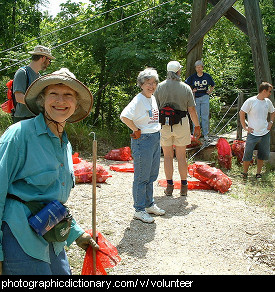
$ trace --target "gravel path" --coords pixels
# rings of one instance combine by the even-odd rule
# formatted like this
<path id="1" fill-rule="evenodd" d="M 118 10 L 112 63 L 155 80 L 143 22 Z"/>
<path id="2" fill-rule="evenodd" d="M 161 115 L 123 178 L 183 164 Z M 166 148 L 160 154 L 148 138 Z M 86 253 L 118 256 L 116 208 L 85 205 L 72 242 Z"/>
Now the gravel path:
<path id="1" fill-rule="evenodd" d="M 188 192 L 188 197 L 181 197 L 176 189 L 172 197 L 165 196 L 162 188 L 155 182 L 154 197 L 157 205 L 167 211 L 164 216 L 156 217 L 154 224 L 146 224 L 133 219 L 133 211 L 132 189 L 133 173 L 114 172 L 109 169 L 109 165 L 120 163 L 99 158 L 97 163 L 102 166 L 113 176 L 104 183 L 97 186 L 97 231 L 101 232 L 106 239 L 117 247 L 121 260 L 119 264 L 107 272 L 112 275 L 259 275 L 275 275 L 275 247 L 274 218 L 272 218 L 259 207 L 248 205 L 245 201 L 229 196 L 230 192 L 223 194 L 213 191 L 192 190 Z M 84 229 L 91 229 L 92 223 L 92 184 L 77 184 L 72 193 L 68 204 L 72 209 L 73 215 Z M 84 253 L 73 243 L 68 252 L 73 274 L 80 274 L 84 257 Z M 159 179 L 165 179 L 162 156 Z M 176 169 L 174 180 L 180 179 Z"/>

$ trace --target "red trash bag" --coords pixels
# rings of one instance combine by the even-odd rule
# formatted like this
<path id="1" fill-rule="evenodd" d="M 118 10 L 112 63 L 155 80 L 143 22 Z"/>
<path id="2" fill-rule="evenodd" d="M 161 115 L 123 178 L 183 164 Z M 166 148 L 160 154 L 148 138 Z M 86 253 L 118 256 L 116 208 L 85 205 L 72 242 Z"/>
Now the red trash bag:
<path id="1" fill-rule="evenodd" d="M 93 163 L 85 160 L 81 160 L 78 164 L 73 164 L 75 179 L 76 183 L 83 183 L 92 182 L 93 170 Z M 97 165 L 96 168 L 96 182 L 100 183 L 104 183 L 107 179 L 107 178 L 112 177 L 103 167 L 104 166 Z"/>
<path id="2" fill-rule="evenodd" d="M 107 274 L 105 270 L 107 268 L 111 268 L 118 264 L 119 263 L 121 259 L 118 254 L 116 247 L 106 240 L 100 232 L 98 232 L 97 235 L 97 244 L 98 244 L 100 248 L 96 253 L 96 273 L 94 273 L 93 268 L 93 251 L 91 246 L 89 246 L 86 252 L 85 257 L 83 263 L 82 271 L 81 275 L 107 275 Z M 90 234 L 92 237 L 92 230 L 87 230 L 86 232 Z"/>
<path id="3" fill-rule="evenodd" d="M 209 190 L 214 189 L 211 186 L 204 182 L 200 181 L 188 181 L 188 189 L 191 190 L 196 189 Z M 163 187 L 167 187 L 167 181 L 166 179 L 162 179 L 158 181 L 158 184 Z M 174 189 L 180 189 L 181 187 L 181 181 L 174 181 Z"/>
<path id="4" fill-rule="evenodd" d="M 228 142 L 225 138 L 219 138 L 219 139 L 216 146 L 218 150 L 218 159 L 220 166 L 225 168 L 227 169 L 231 169 L 232 163 L 232 153 L 231 148 Z"/>
<path id="5" fill-rule="evenodd" d="M 196 163 L 189 165 L 188 166 L 188 171 L 190 175 L 200 180 L 201 181 L 206 183 L 212 187 L 216 190 L 221 192 L 222 193 L 226 193 L 224 192 L 228 191 L 232 184 L 232 180 L 219 169 L 210 166 L 203 162 L 196 162 Z"/>
<path id="6" fill-rule="evenodd" d="M 2 104 L 1 105 L 2 110 L 5 112 L 10 114 L 14 108 L 14 106 L 12 98 L 12 86 L 13 80 L 9 80 L 6 84 L 7 88 L 8 88 L 7 95 L 7 100 Z"/>
<path id="7" fill-rule="evenodd" d="M 117 149 L 116 149 L 109 151 L 109 153 L 104 156 L 104 158 L 110 160 L 127 161 L 132 160 L 131 151 L 130 147 L 126 146 L 128 147 L 124 147 Z"/>
<path id="8" fill-rule="evenodd" d="M 12 100 L 8 100 L 6 101 L 2 104 L 1 105 L 1 109 L 5 112 L 10 114 L 12 109 L 14 108 Z"/>
<path id="9" fill-rule="evenodd" d="M 134 165 L 131 163 L 124 163 L 122 164 L 116 164 L 110 165 L 110 169 L 114 171 L 123 172 L 134 172 Z"/>
<path id="10" fill-rule="evenodd" d="M 201 181 L 188 181 L 188 189 L 191 190 L 195 189 L 206 190 L 210 190 L 214 188 L 212 187 L 206 183 Z"/>
<path id="11" fill-rule="evenodd" d="M 233 155 L 237 157 L 237 161 L 240 163 L 242 162 L 244 153 L 245 145 L 245 141 L 239 140 L 234 140 L 232 146 L 232 151 Z"/>

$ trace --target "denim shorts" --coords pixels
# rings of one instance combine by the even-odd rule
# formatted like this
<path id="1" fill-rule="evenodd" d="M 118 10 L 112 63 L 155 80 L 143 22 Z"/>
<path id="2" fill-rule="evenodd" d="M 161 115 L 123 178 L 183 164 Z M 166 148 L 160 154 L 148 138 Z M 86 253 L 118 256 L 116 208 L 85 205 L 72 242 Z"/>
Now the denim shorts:
<path id="1" fill-rule="evenodd" d="M 248 132 L 245 148 L 243 159 L 243 161 L 251 161 L 253 156 L 253 152 L 257 146 L 258 153 L 256 157 L 260 160 L 267 160 L 269 159 L 270 151 L 270 132 L 268 132 L 268 133 L 262 136 L 256 136 L 249 133 Z"/>

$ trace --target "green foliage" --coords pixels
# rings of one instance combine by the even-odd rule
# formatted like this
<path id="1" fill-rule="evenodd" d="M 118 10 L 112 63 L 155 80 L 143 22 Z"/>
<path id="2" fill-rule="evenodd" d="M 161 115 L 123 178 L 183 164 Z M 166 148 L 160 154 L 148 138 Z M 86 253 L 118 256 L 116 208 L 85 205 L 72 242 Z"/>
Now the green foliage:
<path id="1" fill-rule="evenodd" d="M 69 140 L 73 147 L 73 152 L 79 152 L 82 157 L 87 157 L 91 156 L 93 148 L 93 144 L 94 134 L 95 132 L 95 138 L 97 141 L 97 145 L 98 156 L 103 156 L 107 154 L 110 150 L 119 148 L 127 146 L 130 146 L 130 141 L 129 130 L 125 126 L 123 127 L 117 128 L 112 131 L 106 128 L 101 128 L 87 125 L 84 121 L 78 123 L 66 125 L 66 131 L 68 135 Z"/>
<path id="2" fill-rule="evenodd" d="M 274 15 L 275 7 L 275 3 L 269 0 L 261 0 L 259 1 L 261 10 L 264 29 L 265 34 L 267 43 L 268 54 L 270 65 L 270 67 L 272 78 L 273 81 L 275 77 L 275 53 L 274 49 L 275 43 L 275 20 Z"/>
<path id="3" fill-rule="evenodd" d="M 0 136 L 4 133 L 7 128 L 12 124 L 12 120 L 10 115 L 5 113 L 1 110 L 0 111 Z"/>

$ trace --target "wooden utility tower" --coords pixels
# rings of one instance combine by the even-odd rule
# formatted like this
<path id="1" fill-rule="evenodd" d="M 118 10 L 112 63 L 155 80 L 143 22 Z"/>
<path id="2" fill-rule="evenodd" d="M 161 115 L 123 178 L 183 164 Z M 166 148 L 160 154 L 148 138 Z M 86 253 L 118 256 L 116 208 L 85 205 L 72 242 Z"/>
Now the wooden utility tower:
<path id="1" fill-rule="evenodd" d="M 190 32 L 187 49 L 186 78 L 195 72 L 194 64 L 196 60 L 202 59 L 203 37 L 218 21 L 223 16 L 225 16 L 249 37 L 255 73 L 255 80 L 258 89 L 261 82 L 266 81 L 272 84 L 271 74 L 270 69 L 267 51 L 266 41 L 262 23 L 261 13 L 259 5 L 259 0 L 243 0 L 245 11 L 245 16 L 232 7 L 236 0 L 193 0 L 192 14 Z M 271 136 L 271 151 L 275 151 L 275 127 L 272 127 Z M 212 10 L 206 15 L 208 1 L 213 5 Z M 274 105 L 274 93 L 272 93 L 271 99 Z"/>

